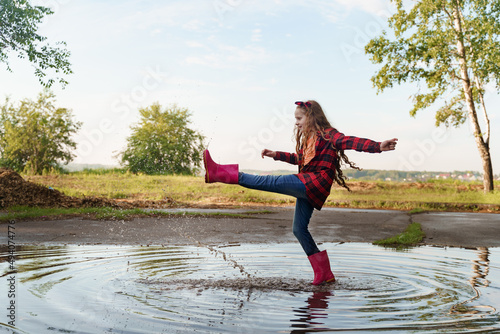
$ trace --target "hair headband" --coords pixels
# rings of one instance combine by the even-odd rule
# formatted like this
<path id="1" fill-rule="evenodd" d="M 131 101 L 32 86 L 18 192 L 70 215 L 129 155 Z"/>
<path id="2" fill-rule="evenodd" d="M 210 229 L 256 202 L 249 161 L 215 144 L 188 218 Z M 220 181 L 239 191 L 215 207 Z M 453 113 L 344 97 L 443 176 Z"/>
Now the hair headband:
<path id="1" fill-rule="evenodd" d="M 295 104 L 301 107 L 309 107 L 309 109 L 312 105 L 311 102 L 308 102 L 296 101 Z"/>

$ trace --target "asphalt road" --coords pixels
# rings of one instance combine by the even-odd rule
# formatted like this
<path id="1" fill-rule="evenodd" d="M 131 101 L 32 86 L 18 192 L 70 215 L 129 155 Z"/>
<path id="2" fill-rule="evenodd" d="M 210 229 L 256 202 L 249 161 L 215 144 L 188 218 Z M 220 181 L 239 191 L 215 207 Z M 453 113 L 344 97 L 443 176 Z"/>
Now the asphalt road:
<path id="1" fill-rule="evenodd" d="M 297 242 L 292 232 L 293 208 L 266 208 L 273 213 L 255 214 L 250 218 L 193 217 L 189 216 L 153 218 L 136 218 L 129 220 L 92 220 L 79 217 L 59 220 L 37 220 L 15 221 L 15 244 L 107 244 L 146 245 L 193 244 L 272 243 Z M 479 247 L 500 247 L 500 214 L 478 213 L 420 213 L 410 215 L 404 211 L 336 209 L 325 208 L 314 212 L 310 225 L 310 231 L 317 243 L 330 242 L 371 242 L 401 233 L 412 222 L 420 222 L 426 235 L 423 243 L 429 245 L 472 248 Z M 6 245 L 8 236 L 8 223 L 0 223 L 0 245 Z"/>

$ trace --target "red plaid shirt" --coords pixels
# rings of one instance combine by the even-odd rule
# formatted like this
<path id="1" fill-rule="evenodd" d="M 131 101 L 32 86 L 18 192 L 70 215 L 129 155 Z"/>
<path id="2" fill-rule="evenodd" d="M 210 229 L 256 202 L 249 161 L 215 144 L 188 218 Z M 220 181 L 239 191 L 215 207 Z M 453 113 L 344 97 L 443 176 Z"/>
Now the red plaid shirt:
<path id="1" fill-rule="evenodd" d="M 335 167 L 335 163 L 339 158 L 336 150 L 346 150 L 353 149 L 361 152 L 380 153 L 380 143 L 367 139 L 350 136 L 346 136 L 335 129 L 331 128 L 325 130 L 325 141 L 318 132 L 317 138 L 315 145 L 315 156 L 308 164 L 302 167 L 303 151 L 301 149 L 298 155 L 294 153 L 276 152 L 276 156 L 274 160 L 284 161 L 295 165 L 299 165 L 299 174 L 296 174 L 306 187 L 306 194 L 310 202 L 317 210 L 321 210 L 323 205 L 330 193 L 336 171 Z"/>

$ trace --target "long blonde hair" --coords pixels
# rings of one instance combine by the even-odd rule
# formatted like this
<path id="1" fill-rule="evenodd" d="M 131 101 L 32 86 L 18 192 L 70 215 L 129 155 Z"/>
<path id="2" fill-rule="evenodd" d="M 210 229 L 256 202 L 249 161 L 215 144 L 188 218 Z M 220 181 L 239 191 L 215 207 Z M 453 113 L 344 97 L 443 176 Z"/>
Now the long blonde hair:
<path id="1" fill-rule="evenodd" d="M 295 125 L 294 132 L 296 143 L 296 153 L 299 154 L 300 150 L 304 148 L 309 138 L 318 133 L 320 134 L 322 138 L 328 141 L 325 137 L 325 129 L 332 128 L 332 127 L 319 103 L 314 100 L 309 100 L 296 106 L 302 110 L 306 119 L 305 125 L 303 126 L 302 131 Z M 346 185 L 345 180 L 348 178 L 342 174 L 341 163 L 347 164 L 352 168 L 360 170 L 361 169 L 351 162 L 342 150 L 334 148 L 337 153 L 337 158 L 335 161 L 335 168 L 336 172 L 334 178 L 336 183 L 350 191 L 349 187 Z"/>

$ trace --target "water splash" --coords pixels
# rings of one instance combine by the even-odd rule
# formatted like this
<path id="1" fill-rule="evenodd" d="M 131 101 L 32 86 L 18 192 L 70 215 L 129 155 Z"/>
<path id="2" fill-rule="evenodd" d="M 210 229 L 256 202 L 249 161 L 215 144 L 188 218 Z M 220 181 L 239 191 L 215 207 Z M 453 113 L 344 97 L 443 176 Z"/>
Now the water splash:
<path id="1" fill-rule="evenodd" d="M 316 286 L 311 284 L 311 280 L 276 277 L 247 277 L 249 278 L 215 279 L 184 279 L 162 280 L 139 280 L 138 282 L 142 284 L 147 284 L 159 290 L 170 290 L 193 289 L 199 290 L 218 289 L 241 291 L 242 290 L 275 291 L 304 292 L 332 291 L 334 289 L 348 289 L 355 290 L 370 289 L 367 287 L 362 288 L 347 284 L 337 283 L 330 283 Z"/>
<path id="2" fill-rule="evenodd" d="M 247 278 L 251 278 L 253 276 L 248 272 L 246 271 L 244 267 L 231 257 L 223 251 L 217 248 L 212 245 L 206 244 L 200 241 L 195 238 L 189 233 L 179 227 L 173 227 L 172 230 L 177 233 L 180 237 L 186 238 L 192 241 L 192 243 L 198 245 L 199 247 L 203 247 L 207 249 L 216 256 L 219 256 L 231 266 L 236 269 L 238 269 L 241 274 Z"/>

